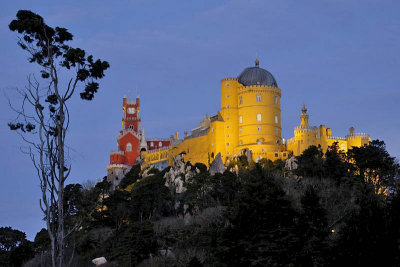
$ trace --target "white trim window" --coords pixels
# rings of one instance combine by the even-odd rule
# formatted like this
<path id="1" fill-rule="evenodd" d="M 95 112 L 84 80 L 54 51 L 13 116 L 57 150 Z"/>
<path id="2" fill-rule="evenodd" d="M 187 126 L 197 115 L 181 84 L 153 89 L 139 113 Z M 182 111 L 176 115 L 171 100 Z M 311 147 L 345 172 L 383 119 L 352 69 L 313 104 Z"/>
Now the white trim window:
<path id="1" fill-rule="evenodd" d="M 257 131 L 260 132 L 261 132 L 262 129 L 261 126 L 257 126 Z"/>
<path id="2" fill-rule="evenodd" d="M 257 94 L 256 96 L 256 100 L 257 102 L 261 102 L 262 101 L 262 97 L 261 94 Z"/>
<path id="3" fill-rule="evenodd" d="M 239 96 L 239 105 L 243 103 L 243 101 L 242 96 Z"/>
<path id="4" fill-rule="evenodd" d="M 241 114 L 239 117 L 239 123 L 242 124 L 243 122 L 243 117 Z"/>
<path id="5" fill-rule="evenodd" d="M 277 104 L 278 104 L 278 96 L 274 96 L 274 103 Z"/>
<path id="6" fill-rule="evenodd" d="M 275 123 L 279 123 L 278 115 L 275 115 Z"/>
<path id="7" fill-rule="evenodd" d="M 260 113 L 259 112 L 256 116 L 257 121 L 260 122 L 262 121 L 262 114 Z"/>
<path id="8" fill-rule="evenodd" d="M 126 151 L 129 152 L 133 151 L 132 150 L 132 144 L 131 143 L 127 143 L 126 147 Z"/>

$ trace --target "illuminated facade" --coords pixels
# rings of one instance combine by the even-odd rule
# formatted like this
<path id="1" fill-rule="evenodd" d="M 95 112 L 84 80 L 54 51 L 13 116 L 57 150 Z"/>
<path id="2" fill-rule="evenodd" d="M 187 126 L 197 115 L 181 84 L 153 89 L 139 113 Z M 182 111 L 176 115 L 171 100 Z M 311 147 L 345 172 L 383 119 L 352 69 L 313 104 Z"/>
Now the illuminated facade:
<path id="1" fill-rule="evenodd" d="M 132 131 L 139 131 L 136 135 L 132 133 L 129 138 L 137 137 L 134 142 L 136 151 L 135 157 L 140 153 L 145 165 L 150 165 L 161 167 L 172 165 L 174 156 L 183 154 L 185 160 L 194 163 L 198 162 L 209 166 L 219 152 L 223 161 L 245 154 L 250 156 L 255 161 L 264 158 L 272 160 L 286 159 L 291 152 L 295 155 L 299 155 L 307 148 L 312 145 L 321 146 L 324 151 L 334 142 L 339 142 L 339 148 L 345 151 L 353 146 L 361 146 L 371 141 L 368 134 L 356 134 L 352 127 L 347 137 L 332 137 L 332 130 L 323 125 L 318 127 L 309 126 L 307 110 L 304 105 L 302 110 L 300 126 L 295 127 L 294 137 L 286 141 L 282 139 L 281 116 L 281 107 L 280 107 L 282 92 L 272 74 L 259 66 L 259 61 L 255 60 L 255 67 L 246 68 L 237 78 L 225 78 L 221 80 L 221 104 L 220 109 L 215 116 L 205 116 L 198 126 L 189 133 L 185 132 L 184 137 L 179 139 L 178 133 L 156 147 L 150 145 L 149 141 L 145 141 L 144 133 L 140 133 L 138 125 L 133 126 Z M 124 142 L 119 142 L 119 149 L 125 153 Z M 120 163 L 111 157 L 109 166 Z M 122 164 L 131 165 L 134 160 L 129 160 Z M 121 133 L 131 132 L 131 129 L 124 129 Z M 126 108 L 123 108 L 125 118 L 129 117 L 126 112 Z M 132 120 L 140 122 L 140 118 Z M 128 101 L 124 97 L 124 103 Z"/>

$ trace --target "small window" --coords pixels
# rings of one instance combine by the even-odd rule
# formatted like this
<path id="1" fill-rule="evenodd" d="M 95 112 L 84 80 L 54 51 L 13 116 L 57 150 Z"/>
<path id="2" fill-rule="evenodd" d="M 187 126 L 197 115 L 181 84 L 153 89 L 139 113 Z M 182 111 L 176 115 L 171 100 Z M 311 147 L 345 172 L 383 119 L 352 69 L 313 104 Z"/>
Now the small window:
<path id="1" fill-rule="evenodd" d="M 132 144 L 130 143 L 129 142 L 126 146 L 126 151 L 128 152 L 132 151 Z"/>
<path id="2" fill-rule="evenodd" d="M 153 141 L 152 143 L 151 141 L 150 146 L 153 147 L 154 145 Z"/>
<path id="3" fill-rule="evenodd" d="M 243 133 L 243 129 L 241 128 L 239 128 L 239 133 L 242 134 Z"/>
<path id="4" fill-rule="evenodd" d="M 275 153 L 275 156 L 276 158 L 280 156 L 279 155 L 278 153 Z"/>
<path id="5" fill-rule="evenodd" d="M 162 145 L 162 142 L 159 142 L 159 147 L 163 146 Z"/>
<path id="6" fill-rule="evenodd" d="M 231 96 L 229 95 L 225 96 L 228 98 Z"/>
<path id="7" fill-rule="evenodd" d="M 243 140 L 240 140 L 239 143 L 239 145 L 243 145 Z"/>
<path id="8" fill-rule="evenodd" d="M 243 123 L 243 117 L 241 116 L 239 116 L 239 122 L 240 124 Z"/>
<path id="9" fill-rule="evenodd" d="M 229 155 L 229 152 L 225 153 L 228 155 Z"/>
<path id="10" fill-rule="evenodd" d="M 275 123 L 278 123 L 279 119 L 278 121 L 278 115 L 275 115 Z"/>
<path id="11" fill-rule="evenodd" d="M 283 153 L 283 157 L 286 157 L 286 153 Z"/>
<path id="12" fill-rule="evenodd" d="M 266 149 L 264 148 L 263 147 L 262 152 L 266 152 Z"/>
<path id="13" fill-rule="evenodd" d="M 261 126 L 257 126 L 257 131 L 260 132 L 261 132 Z"/>
<path id="14" fill-rule="evenodd" d="M 211 132 L 214 132 L 214 128 L 211 128 Z"/>
<path id="15" fill-rule="evenodd" d="M 274 103 L 277 104 L 278 104 L 278 96 L 274 96 Z"/>
<path id="16" fill-rule="evenodd" d="M 229 134 L 228 133 L 226 137 L 229 138 Z"/>
<path id="17" fill-rule="evenodd" d="M 257 94 L 256 96 L 256 100 L 257 102 L 261 102 L 262 99 L 261 94 Z"/>
<path id="18" fill-rule="evenodd" d="M 228 128 L 230 128 L 228 124 L 226 128 L 230 129 Z"/>
<path id="19" fill-rule="evenodd" d="M 279 128 L 277 126 L 275 129 L 275 133 L 278 134 L 279 134 Z"/>
<path id="20" fill-rule="evenodd" d="M 227 82 L 226 87 L 229 87 L 231 85 L 228 83 Z"/>
<path id="21" fill-rule="evenodd" d="M 229 117 L 227 117 L 226 120 L 229 120 Z"/>
<path id="22" fill-rule="evenodd" d="M 229 109 L 230 107 L 228 104 L 226 108 Z"/>
<path id="23" fill-rule="evenodd" d="M 242 104 L 242 96 L 239 96 L 239 104 Z"/>
<path id="24" fill-rule="evenodd" d="M 258 113 L 256 117 L 257 121 L 261 122 L 262 120 L 262 114 Z"/>
<path id="25" fill-rule="evenodd" d="M 227 146 L 229 146 L 229 143 L 226 143 Z"/>

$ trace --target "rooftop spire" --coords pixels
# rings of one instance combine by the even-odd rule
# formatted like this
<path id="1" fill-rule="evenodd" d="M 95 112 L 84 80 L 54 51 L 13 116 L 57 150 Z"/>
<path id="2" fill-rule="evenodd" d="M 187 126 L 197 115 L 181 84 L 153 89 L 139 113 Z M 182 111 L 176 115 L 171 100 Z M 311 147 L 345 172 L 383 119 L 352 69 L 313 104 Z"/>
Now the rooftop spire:
<path id="1" fill-rule="evenodd" d="M 255 66 L 258 67 L 259 67 L 259 60 L 256 58 L 255 62 Z"/>
<path id="2" fill-rule="evenodd" d="M 303 104 L 302 110 L 302 114 L 304 114 L 304 116 L 307 112 L 307 110 L 305 104 Z"/>

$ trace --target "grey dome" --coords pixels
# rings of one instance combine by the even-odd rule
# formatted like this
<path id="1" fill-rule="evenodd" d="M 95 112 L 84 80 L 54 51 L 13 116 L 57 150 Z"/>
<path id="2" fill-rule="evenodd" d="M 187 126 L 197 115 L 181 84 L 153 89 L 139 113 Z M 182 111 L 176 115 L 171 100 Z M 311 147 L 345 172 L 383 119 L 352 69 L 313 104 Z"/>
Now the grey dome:
<path id="1" fill-rule="evenodd" d="M 269 86 L 278 87 L 277 83 L 275 79 L 271 73 L 264 69 L 259 67 L 259 62 L 257 59 L 255 62 L 255 67 L 249 67 L 242 71 L 242 72 L 238 77 L 238 82 L 246 86 L 255 85 L 264 85 Z"/>

